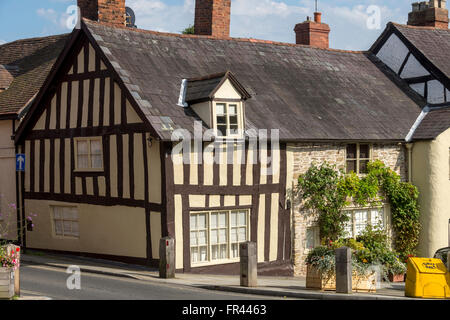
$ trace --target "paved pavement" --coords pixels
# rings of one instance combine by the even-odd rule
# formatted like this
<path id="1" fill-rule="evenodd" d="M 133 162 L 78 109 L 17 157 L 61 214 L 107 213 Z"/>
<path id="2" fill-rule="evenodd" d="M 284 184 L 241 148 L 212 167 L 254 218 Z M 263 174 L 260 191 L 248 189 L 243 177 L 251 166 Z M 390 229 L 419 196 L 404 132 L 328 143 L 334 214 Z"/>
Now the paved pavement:
<path id="1" fill-rule="evenodd" d="M 188 287 L 208 289 L 218 291 L 222 291 L 274 297 L 284 297 L 302 299 L 336 300 L 411 300 L 404 296 L 404 283 L 383 283 L 381 289 L 378 289 L 376 293 L 354 293 L 350 295 L 342 294 L 338 294 L 332 291 L 325 292 L 306 289 L 304 277 L 258 277 L 258 287 L 254 288 L 241 287 L 239 284 L 239 276 L 219 275 L 203 275 L 195 274 L 177 273 L 175 279 L 163 279 L 159 278 L 158 270 L 145 267 L 89 258 L 34 252 L 29 251 L 28 254 L 22 254 L 22 260 L 24 263 L 64 269 L 72 265 L 79 266 L 82 273 L 91 273 L 139 280 L 145 282 L 156 284 L 167 284 L 176 285 L 180 287 Z"/>

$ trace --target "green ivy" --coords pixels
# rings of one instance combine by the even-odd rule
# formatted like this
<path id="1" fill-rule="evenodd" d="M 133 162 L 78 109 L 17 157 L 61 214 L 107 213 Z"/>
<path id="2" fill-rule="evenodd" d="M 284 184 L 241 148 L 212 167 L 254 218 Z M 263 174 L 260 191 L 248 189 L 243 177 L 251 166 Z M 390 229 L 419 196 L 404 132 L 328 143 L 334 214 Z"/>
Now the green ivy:
<path id="1" fill-rule="evenodd" d="M 315 210 L 318 214 L 318 222 L 320 230 L 320 237 L 323 242 L 335 241 L 343 236 L 345 223 L 350 219 L 342 209 L 352 203 L 362 207 L 377 206 L 384 200 L 388 200 L 391 206 L 392 222 L 394 233 L 394 246 L 404 260 L 409 256 L 415 254 L 420 230 L 418 197 L 419 193 L 417 187 L 408 182 L 402 182 L 399 175 L 379 161 L 375 161 L 368 164 L 368 173 L 361 178 L 353 172 L 348 174 L 336 170 L 335 166 L 324 163 L 319 167 L 313 164 L 306 173 L 300 176 L 298 180 L 298 186 L 306 208 Z"/>

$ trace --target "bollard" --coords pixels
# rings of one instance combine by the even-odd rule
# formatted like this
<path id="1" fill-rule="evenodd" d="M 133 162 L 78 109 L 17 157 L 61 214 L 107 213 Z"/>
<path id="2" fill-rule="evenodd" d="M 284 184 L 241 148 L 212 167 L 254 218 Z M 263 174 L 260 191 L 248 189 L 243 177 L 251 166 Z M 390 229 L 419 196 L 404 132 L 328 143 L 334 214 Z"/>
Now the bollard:
<path id="1" fill-rule="evenodd" d="M 246 287 L 257 287 L 257 257 L 256 242 L 246 242 L 240 244 L 240 285 Z"/>
<path id="2" fill-rule="evenodd" d="M 174 246 L 175 240 L 170 237 L 165 237 L 160 240 L 160 246 L 159 255 L 160 253 L 159 270 L 160 278 L 175 278 L 175 244 Z"/>
<path id="3" fill-rule="evenodd" d="M 351 249 L 347 247 L 342 247 L 335 250 L 336 274 L 336 292 L 339 293 L 352 294 L 352 264 Z"/>

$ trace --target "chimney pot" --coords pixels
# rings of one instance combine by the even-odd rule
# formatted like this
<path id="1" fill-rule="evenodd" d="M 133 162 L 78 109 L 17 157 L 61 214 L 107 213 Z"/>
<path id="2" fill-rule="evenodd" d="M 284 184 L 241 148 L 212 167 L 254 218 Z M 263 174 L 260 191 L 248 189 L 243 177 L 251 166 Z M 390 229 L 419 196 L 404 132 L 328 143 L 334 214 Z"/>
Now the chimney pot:
<path id="1" fill-rule="evenodd" d="M 319 12 L 315 12 L 314 15 L 314 21 L 317 23 L 321 23 L 321 15 L 323 15 Z"/>

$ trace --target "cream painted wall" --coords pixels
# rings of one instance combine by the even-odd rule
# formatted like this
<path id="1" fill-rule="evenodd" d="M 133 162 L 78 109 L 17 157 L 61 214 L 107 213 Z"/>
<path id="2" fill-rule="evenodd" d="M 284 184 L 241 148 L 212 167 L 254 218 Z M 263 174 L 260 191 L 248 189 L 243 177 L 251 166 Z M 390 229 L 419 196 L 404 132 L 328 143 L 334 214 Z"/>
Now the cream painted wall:
<path id="1" fill-rule="evenodd" d="M 209 101 L 208 101 L 200 103 L 194 104 L 191 106 L 195 113 L 206 123 L 208 127 L 212 127 L 211 118 L 211 102 Z"/>
<path id="2" fill-rule="evenodd" d="M 217 91 L 214 96 L 214 98 L 227 99 L 241 99 L 241 98 L 240 94 L 236 91 L 234 87 L 228 79 L 227 79 Z"/>
<path id="3" fill-rule="evenodd" d="M 2 216 L 0 219 L 0 231 L 7 231 L 8 235 L 0 235 L 0 238 L 16 239 L 17 235 L 16 231 L 17 227 L 16 221 L 17 221 L 16 211 L 8 206 L 10 203 L 16 203 L 15 164 L 15 150 L 13 141 L 11 140 L 12 132 L 12 120 L 2 120 L 0 123 L 0 169 L 1 181 L 4 183 L 0 183 L 0 212 Z"/>
<path id="4" fill-rule="evenodd" d="M 37 200 L 25 200 L 25 206 L 28 214 L 33 213 L 37 215 L 33 220 L 35 225 L 33 232 L 27 232 L 27 246 L 31 248 L 93 253 L 122 256 L 146 258 L 146 244 L 145 211 L 143 208 L 135 208 L 118 206 L 108 207 L 84 204 Z M 51 205 L 70 206 L 74 206 L 78 208 L 79 225 L 80 238 L 64 238 L 56 236 L 54 232 L 51 209 Z M 158 222 L 160 218 L 158 214 L 152 212 L 151 221 Z M 157 234 L 154 238 L 152 234 L 152 245 L 156 240 Z M 157 230 L 152 227 L 152 232 Z"/>
<path id="5" fill-rule="evenodd" d="M 450 174 L 449 170 L 450 134 L 450 128 L 432 141 L 423 141 L 414 143 L 412 154 L 412 181 L 419 189 L 420 194 L 419 199 L 421 210 L 421 215 L 422 231 L 420 235 L 419 254 L 424 257 L 432 257 L 437 249 L 449 246 L 448 239 L 448 224 L 450 217 Z"/>

